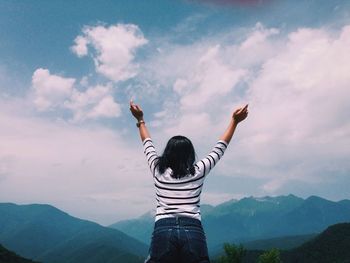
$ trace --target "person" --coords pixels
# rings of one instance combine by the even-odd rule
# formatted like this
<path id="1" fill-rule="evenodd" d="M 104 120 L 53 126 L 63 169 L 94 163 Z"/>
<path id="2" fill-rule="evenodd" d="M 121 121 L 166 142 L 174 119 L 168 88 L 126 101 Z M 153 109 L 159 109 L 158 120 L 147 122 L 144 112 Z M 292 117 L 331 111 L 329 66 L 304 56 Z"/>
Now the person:
<path id="1" fill-rule="evenodd" d="M 223 155 L 233 135 L 238 124 L 246 118 L 248 114 L 248 104 L 241 108 L 236 109 L 233 113 L 228 127 L 215 145 L 211 152 L 204 158 L 195 163 L 195 151 L 191 142 L 188 138 L 179 135 L 171 138 L 168 142 L 161 157 L 158 155 L 152 141 L 151 137 L 144 120 L 144 115 L 141 107 L 130 101 L 130 111 L 137 121 L 137 125 L 149 167 L 153 176 L 155 188 L 157 205 L 155 219 L 155 223 L 148 257 L 144 262 L 149 263 L 205 263 L 210 262 L 207 247 L 205 234 L 201 223 L 200 204 L 200 197 L 205 177 L 218 162 Z"/>

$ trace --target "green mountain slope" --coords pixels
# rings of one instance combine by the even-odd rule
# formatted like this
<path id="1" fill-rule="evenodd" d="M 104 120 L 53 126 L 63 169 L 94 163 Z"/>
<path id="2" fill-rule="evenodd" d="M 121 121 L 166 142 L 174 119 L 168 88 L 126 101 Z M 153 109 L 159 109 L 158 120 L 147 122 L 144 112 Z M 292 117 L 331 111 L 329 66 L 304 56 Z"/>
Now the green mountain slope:
<path id="1" fill-rule="evenodd" d="M 147 253 L 148 247 L 144 244 L 115 229 L 107 228 L 92 222 L 75 218 L 49 205 L 18 205 L 7 203 L 0 203 L 0 242 L 10 249 L 23 256 L 44 262 L 74 262 L 78 263 L 83 262 L 109 262 L 100 260 L 103 256 L 116 262 L 122 262 L 116 260 L 122 260 L 125 262 L 141 262 Z"/>
<path id="2" fill-rule="evenodd" d="M 0 244 L 0 263 L 35 263 L 34 261 L 27 259 L 23 258 L 19 256 L 13 252 L 8 250 L 5 248 Z"/>
<path id="3" fill-rule="evenodd" d="M 329 227 L 323 232 L 319 235 L 313 239 L 299 247 L 292 250 L 282 253 L 282 259 L 284 263 L 301 263 L 305 262 L 310 263 L 328 263 L 332 262 L 341 263 L 350 263 L 350 223 L 339 223 L 341 224 L 336 224 Z"/>

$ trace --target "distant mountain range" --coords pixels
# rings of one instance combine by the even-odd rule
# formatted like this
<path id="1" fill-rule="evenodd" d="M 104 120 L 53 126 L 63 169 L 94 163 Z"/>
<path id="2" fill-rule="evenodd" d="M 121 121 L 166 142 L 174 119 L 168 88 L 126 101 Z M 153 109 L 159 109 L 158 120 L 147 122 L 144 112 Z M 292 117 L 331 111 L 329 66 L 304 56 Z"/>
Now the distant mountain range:
<path id="1" fill-rule="evenodd" d="M 312 261 L 312 251 L 328 251 L 325 247 L 330 246 L 333 252 L 347 256 L 345 251 L 350 237 L 349 224 L 331 227 L 320 235 L 328 226 L 343 222 L 350 222 L 350 200 L 334 202 L 315 196 L 304 199 L 292 195 L 284 196 L 258 198 L 250 197 L 239 200 L 232 200 L 217 206 L 201 205 L 202 219 L 207 236 L 210 253 L 214 257 L 221 252 L 223 243 L 242 243 L 249 251 L 250 258 L 256 259 L 261 251 L 274 247 L 286 250 L 282 252 L 283 262 L 325 262 L 327 261 Z M 0 243 L 6 248 L 25 258 L 44 263 L 110 263 L 114 262 L 131 263 L 143 262 L 148 250 L 148 245 L 154 223 L 153 213 L 147 213 L 136 219 L 121 221 L 109 227 L 104 227 L 95 223 L 73 217 L 62 211 L 50 205 L 17 205 L 9 203 L 0 203 Z M 307 261 L 300 260 L 296 255 L 303 255 L 303 258 L 311 258 Z M 7 251 L 0 247 L 0 259 L 3 251 Z M 332 241 L 337 247 L 331 247 Z M 333 262 L 349 262 L 347 261 L 328 261 Z M 17 262 L 28 262 L 23 259 Z"/>
<path id="2" fill-rule="evenodd" d="M 232 200 L 216 206 L 201 205 L 202 217 L 202 221 L 207 235 L 208 245 L 211 254 L 215 254 L 221 250 L 223 243 L 227 242 L 242 243 L 260 239 L 269 239 L 281 237 L 317 234 L 324 230 L 329 226 L 337 223 L 350 221 L 350 200 L 344 200 L 337 202 L 330 201 L 316 196 L 312 196 L 306 199 L 292 195 L 287 196 L 267 197 L 259 198 L 249 197 L 238 200 Z M 119 230 L 145 243 L 149 243 L 153 225 L 153 217 L 150 212 L 138 218 L 131 220 L 126 220 L 118 222 L 110 226 Z M 306 239 L 295 243 L 296 246 L 307 240 Z M 291 238 L 286 238 L 285 242 L 291 242 Z"/>
<path id="3" fill-rule="evenodd" d="M 9 203 L 0 203 L 0 243 L 9 249 L 24 257 L 37 261 L 48 263 L 98 263 L 102 262 L 106 263 L 113 262 L 142 262 L 147 254 L 148 248 L 145 244 L 115 229 L 108 228 L 89 221 L 79 219 L 71 216 L 49 205 L 17 205 Z"/>

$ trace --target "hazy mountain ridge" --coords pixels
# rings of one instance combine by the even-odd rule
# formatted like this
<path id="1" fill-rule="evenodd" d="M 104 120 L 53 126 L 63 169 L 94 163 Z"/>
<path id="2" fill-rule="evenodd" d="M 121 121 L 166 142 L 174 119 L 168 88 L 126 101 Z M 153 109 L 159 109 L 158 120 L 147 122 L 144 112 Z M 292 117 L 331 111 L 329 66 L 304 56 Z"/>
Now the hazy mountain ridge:
<path id="1" fill-rule="evenodd" d="M 214 253 L 221 249 L 224 242 L 244 243 L 249 241 L 301 235 L 306 235 L 319 233 L 325 229 L 330 225 L 342 222 L 350 221 L 350 200 L 344 200 L 337 202 L 331 201 L 315 196 L 304 199 L 291 194 L 286 196 L 268 197 L 248 197 L 237 200 L 231 200 L 214 207 L 203 205 L 202 220 L 207 236 L 209 250 Z M 138 218 L 131 220 L 125 220 L 116 223 L 111 226 L 120 230 L 146 243 L 149 243 L 153 227 L 153 224 L 143 224 L 145 218 Z M 149 216 L 146 221 L 151 223 L 153 218 Z M 139 230 L 138 225 L 142 226 L 142 230 Z"/>
<path id="2" fill-rule="evenodd" d="M 8 248 L 25 257 L 44 262 L 74 262 L 78 263 L 83 262 L 99 262 L 100 258 L 106 256 L 105 262 L 117 261 L 122 262 L 127 259 L 127 262 L 141 262 L 147 253 L 148 247 L 144 244 L 115 229 L 107 228 L 92 222 L 73 217 L 62 211 L 50 205 L 17 205 L 9 203 L 0 203 L 0 241 Z M 89 251 L 94 251 L 94 253 L 87 257 L 91 252 Z"/>

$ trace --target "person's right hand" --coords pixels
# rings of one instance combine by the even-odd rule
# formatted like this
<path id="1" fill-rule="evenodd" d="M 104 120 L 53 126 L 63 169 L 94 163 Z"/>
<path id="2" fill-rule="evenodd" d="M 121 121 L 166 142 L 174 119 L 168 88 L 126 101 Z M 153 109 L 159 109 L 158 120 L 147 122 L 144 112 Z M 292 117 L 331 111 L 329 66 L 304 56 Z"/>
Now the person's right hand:
<path id="1" fill-rule="evenodd" d="M 134 104 L 133 101 L 130 101 L 130 110 L 132 114 L 136 119 L 138 121 L 143 120 L 143 112 L 139 105 Z"/>
<path id="2" fill-rule="evenodd" d="M 236 123 L 238 123 L 242 121 L 247 118 L 248 114 L 248 104 L 246 104 L 243 108 L 239 108 L 234 111 L 232 117 Z"/>

